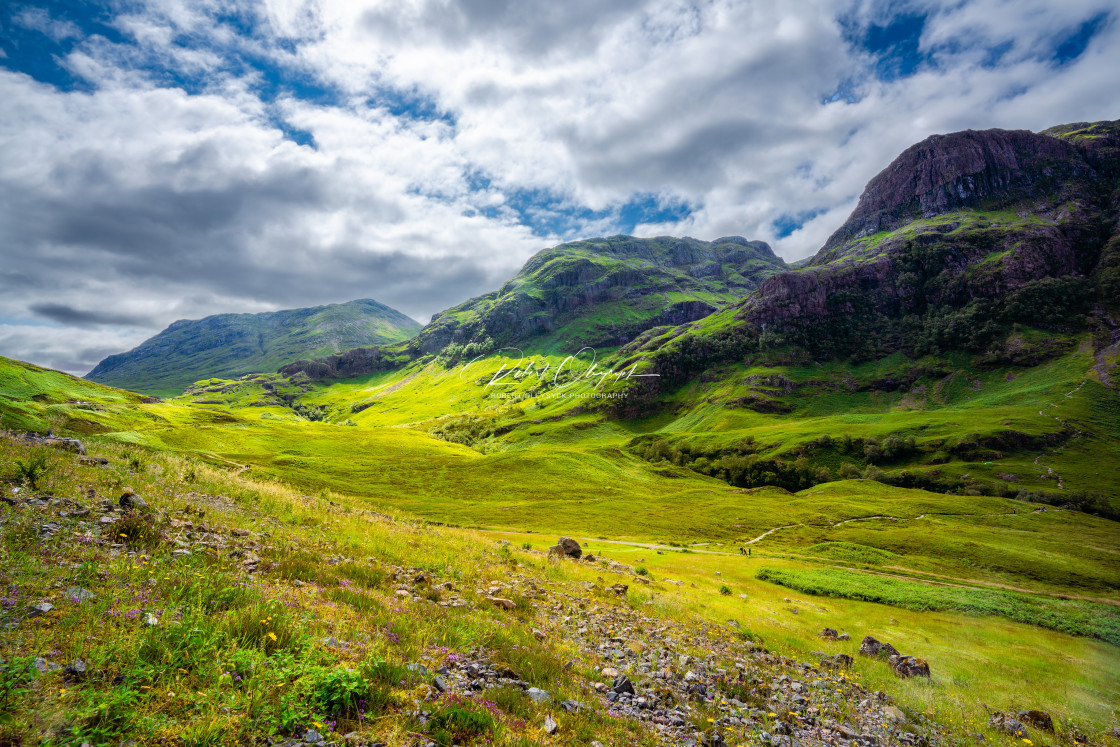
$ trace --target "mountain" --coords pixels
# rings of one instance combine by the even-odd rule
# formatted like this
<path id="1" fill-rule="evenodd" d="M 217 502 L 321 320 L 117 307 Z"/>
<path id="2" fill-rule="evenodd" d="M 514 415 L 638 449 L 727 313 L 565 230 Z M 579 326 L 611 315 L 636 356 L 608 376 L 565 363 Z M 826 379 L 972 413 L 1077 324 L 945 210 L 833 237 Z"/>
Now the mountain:
<path id="1" fill-rule="evenodd" d="M 867 185 L 856 209 L 805 267 L 771 276 L 733 310 L 670 336 L 641 340 L 629 349 L 663 372 L 661 378 L 646 380 L 651 393 L 673 387 L 719 361 L 741 359 L 753 353 L 782 350 L 814 359 L 875 360 L 899 351 L 913 357 L 953 350 L 986 355 L 989 363 L 1044 357 L 1073 342 L 1066 333 L 1096 327 L 1103 341 L 1112 340 L 1116 326 L 1109 314 L 1120 300 L 1120 121 L 1059 126 L 1045 132 L 990 130 L 933 136 L 906 150 Z M 1038 330 L 1037 344 L 1024 346 L 1019 328 Z"/>
<path id="2" fill-rule="evenodd" d="M 484 352 L 504 346 L 575 352 L 584 346 L 610 348 L 625 344 L 652 327 L 673 326 L 701 319 L 757 288 L 764 279 L 789 268 L 765 243 L 731 236 L 710 242 L 687 238 L 658 237 L 645 239 L 619 235 L 567 243 L 541 251 L 498 290 L 473 299 L 435 315 L 424 329 L 403 345 L 348 351 L 342 354 L 285 366 L 286 375 L 302 370 L 316 379 L 355 375 L 403 363 L 425 355 L 442 353 L 447 357 Z"/>
<path id="3" fill-rule="evenodd" d="M 346 303 L 254 314 L 220 314 L 197 320 L 180 320 L 128 352 L 107 357 L 86 375 L 87 379 L 120 388 L 151 394 L 176 394 L 195 381 L 210 377 L 234 377 L 249 373 L 272 370 L 285 363 L 303 357 L 324 355 L 361 346 L 398 342 L 413 336 L 422 327 L 416 321 L 385 305 L 368 298 Z"/>

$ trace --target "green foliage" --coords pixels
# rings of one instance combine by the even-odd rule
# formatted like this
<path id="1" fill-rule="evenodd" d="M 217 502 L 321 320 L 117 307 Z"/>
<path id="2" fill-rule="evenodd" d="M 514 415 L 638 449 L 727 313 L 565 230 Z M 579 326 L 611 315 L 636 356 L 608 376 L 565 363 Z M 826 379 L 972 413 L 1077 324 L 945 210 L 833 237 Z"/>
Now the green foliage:
<path id="1" fill-rule="evenodd" d="M 433 740 L 442 747 L 448 747 L 485 735 L 492 734 L 495 727 L 494 717 L 480 706 L 468 701 L 456 701 L 442 706 L 433 712 L 428 721 L 427 728 Z"/>
<path id="2" fill-rule="evenodd" d="M 49 473 L 51 466 L 45 451 L 38 451 L 26 459 L 16 460 L 14 473 L 14 477 L 16 481 L 24 484 L 32 490 L 37 490 L 44 477 Z"/>
<path id="3" fill-rule="evenodd" d="M 808 547 L 803 551 L 807 554 L 843 562 L 858 563 L 873 565 L 880 565 L 897 560 L 901 557 L 895 553 L 865 545 L 841 541 L 820 543 Z"/>
<path id="4" fill-rule="evenodd" d="M 448 369 L 459 362 L 468 362 L 477 357 L 485 355 L 495 350 L 496 346 L 492 338 L 487 337 L 482 340 L 465 343 L 450 343 L 437 355 L 433 362 Z"/>
<path id="5" fill-rule="evenodd" d="M 1111 605 L 1059 599 L 998 590 L 978 589 L 933 585 L 837 569 L 806 570 L 761 568 L 756 578 L 814 595 L 847 598 L 879 603 L 919 611 L 954 611 L 972 615 L 993 615 L 1074 635 L 1093 637 L 1120 646 L 1120 609 Z"/>
<path id="6" fill-rule="evenodd" d="M 115 542 L 122 542 L 134 549 L 138 548 L 151 550 L 162 544 L 164 540 L 156 518 L 153 514 L 131 511 L 115 523 L 107 526 L 105 534 Z"/>
<path id="7" fill-rule="evenodd" d="M 724 596 L 732 596 L 732 589 L 728 585 L 724 584 L 719 587 L 719 593 Z"/>

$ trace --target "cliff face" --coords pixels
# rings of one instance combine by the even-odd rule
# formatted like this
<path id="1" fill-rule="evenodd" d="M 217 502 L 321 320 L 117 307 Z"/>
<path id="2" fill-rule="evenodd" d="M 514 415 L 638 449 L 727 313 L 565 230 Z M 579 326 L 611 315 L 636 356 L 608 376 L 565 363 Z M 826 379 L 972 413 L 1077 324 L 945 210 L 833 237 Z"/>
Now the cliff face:
<path id="1" fill-rule="evenodd" d="M 964 208 L 997 209 L 1026 201 L 1034 201 L 1033 212 L 1044 215 L 1052 212 L 1067 200 L 1084 198 L 1083 184 L 1093 171 L 1075 145 L 1060 139 L 1027 131 L 968 131 L 932 136 L 908 149 L 868 183 L 856 209 L 848 219 L 828 240 L 811 264 L 824 264 L 839 257 L 848 243 L 884 231 L 892 231 L 916 219 L 926 219 Z"/>
<path id="2" fill-rule="evenodd" d="M 1052 135 L 996 130 L 934 136 L 908 149 L 868 184 L 855 211 L 803 270 L 769 277 L 742 305 L 737 317 L 758 331 L 785 332 L 787 340 L 812 345 L 813 330 L 826 331 L 834 338 L 838 328 L 851 329 L 852 315 L 877 318 L 883 331 L 903 316 L 945 313 L 987 300 L 995 302 L 1049 278 L 1088 278 L 1096 273 L 1117 226 L 1116 176 L 1120 171 L 1117 122 L 1055 128 Z"/>

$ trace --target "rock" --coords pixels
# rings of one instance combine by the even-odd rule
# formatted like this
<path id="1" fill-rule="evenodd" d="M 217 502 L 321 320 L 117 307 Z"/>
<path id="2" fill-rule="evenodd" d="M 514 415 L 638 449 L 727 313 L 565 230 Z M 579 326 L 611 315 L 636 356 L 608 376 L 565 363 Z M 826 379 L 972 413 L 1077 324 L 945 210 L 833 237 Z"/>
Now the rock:
<path id="1" fill-rule="evenodd" d="M 534 628 L 531 631 L 532 635 L 539 641 L 543 641 L 545 638 L 545 634 L 538 629 Z"/>
<path id="2" fill-rule="evenodd" d="M 143 623 L 144 627 L 157 627 L 159 624 L 159 619 L 155 615 L 151 613 L 147 613 L 144 618 Z"/>
<path id="3" fill-rule="evenodd" d="M 557 732 L 559 727 L 551 715 L 546 715 L 544 723 L 544 731 L 548 734 L 554 734 Z"/>
<path id="4" fill-rule="evenodd" d="M 910 678 L 919 676 L 924 677 L 930 677 L 930 671 L 927 661 L 910 656 L 893 655 L 888 660 L 891 667 L 897 675 L 903 678 Z"/>
<path id="5" fill-rule="evenodd" d="M 64 673 L 75 679 L 83 679 L 87 672 L 87 666 L 83 660 L 79 659 L 75 659 L 64 669 Z"/>
<path id="6" fill-rule="evenodd" d="M 54 606 L 49 603 L 43 602 L 31 606 L 26 616 L 28 618 L 36 618 L 47 614 L 53 610 Z"/>
<path id="7" fill-rule="evenodd" d="M 851 639 L 850 635 L 846 632 L 841 632 L 837 637 L 837 641 L 850 641 Z"/>
<path id="8" fill-rule="evenodd" d="M 1013 736 L 1025 736 L 1026 728 L 1023 723 L 1008 714 L 1000 713 L 990 715 L 989 722 L 989 728 L 997 729 Z"/>
<path id="9" fill-rule="evenodd" d="M 132 509 L 144 509 L 148 508 L 147 502 L 138 495 L 128 489 L 120 496 L 119 503 L 121 507 Z"/>
<path id="10" fill-rule="evenodd" d="M 511 545 L 511 542 L 507 540 L 502 539 L 496 541 L 496 544 L 503 547 L 507 547 Z"/>
<path id="11" fill-rule="evenodd" d="M 613 692 L 620 694 L 627 693 L 632 695 L 635 694 L 635 689 L 629 678 L 625 675 L 620 675 L 613 681 L 612 688 Z"/>
<path id="12" fill-rule="evenodd" d="M 427 676 L 429 672 L 425 666 L 419 663 L 414 663 L 406 664 L 406 669 L 411 672 L 418 674 L 422 676 Z"/>
<path id="13" fill-rule="evenodd" d="M 348 744 L 356 744 L 360 742 L 360 735 L 356 732 L 352 731 L 347 733 L 342 736 L 343 741 Z"/>
<path id="14" fill-rule="evenodd" d="M 621 596 L 626 594 L 628 590 L 628 585 L 624 584 L 615 584 L 608 588 L 614 593 Z"/>
<path id="15" fill-rule="evenodd" d="M 548 554 L 563 557 L 570 557 L 578 560 L 584 554 L 578 542 L 572 539 L 564 537 L 560 537 L 557 544 L 549 548 Z"/>
<path id="16" fill-rule="evenodd" d="M 321 741 L 323 741 L 323 736 L 314 729 L 308 729 L 304 736 L 304 742 L 308 744 L 316 744 Z"/>
<path id="17" fill-rule="evenodd" d="M 870 636 L 866 636 L 861 643 L 859 650 L 860 655 L 872 657 L 881 657 L 900 656 L 899 652 L 891 644 L 881 642 Z"/>
<path id="18" fill-rule="evenodd" d="M 827 667 L 837 669 L 851 669 L 853 662 L 853 658 L 846 654 L 838 654 L 834 655 L 821 656 L 821 664 Z"/>
<path id="19" fill-rule="evenodd" d="M 821 629 L 818 635 L 820 638 L 828 640 L 836 640 L 838 637 L 838 631 L 835 629 L 827 627 Z"/>
<path id="20" fill-rule="evenodd" d="M 619 672 L 615 668 L 611 667 L 605 667 L 600 671 L 603 677 L 612 679 L 619 676 Z"/>
<path id="21" fill-rule="evenodd" d="M 561 701 L 561 707 L 568 712 L 578 712 L 583 709 L 583 705 L 579 701 L 572 699 Z"/>
<path id="22" fill-rule="evenodd" d="M 436 690 L 442 693 L 447 692 L 448 686 L 445 679 L 441 676 L 437 676 L 433 679 L 432 683 Z"/>
<path id="23" fill-rule="evenodd" d="M 536 704 L 552 702 L 552 695 L 547 691 L 542 690 L 536 687 L 531 687 L 526 690 L 526 695 Z"/>
<path id="24" fill-rule="evenodd" d="M 903 723 L 907 721 L 905 713 L 895 706 L 887 706 L 882 709 L 882 713 L 885 719 L 894 723 Z"/>
<path id="25" fill-rule="evenodd" d="M 1032 727 L 1050 732 L 1054 732 L 1054 725 L 1051 717 L 1047 712 L 1039 710 L 1020 710 L 1017 714 L 1018 719 Z"/>
<path id="26" fill-rule="evenodd" d="M 97 457 L 83 456 L 78 459 L 79 464 L 87 466 L 92 466 L 103 467 L 109 465 L 109 460 L 104 457 Z"/>
<path id="27" fill-rule="evenodd" d="M 39 443 L 73 452 L 83 456 L 86 454 L 86 449 L 83 443 L 79 439 L 48 436 L 47 438 L 39 439 Z"/>
<path id="28" fill-rule="evenodd" d="M 65 596 L 75 603 L 80 604 L 91 599 L 95 596 L 92 592 L 80 587 L 68 587 L 65 592 Z"/>
<path id="29" fill-rule="evenodd" d="M 485 599 L 499 608 L 509 611 L 516 609 L 516 604 L 511 600 L 504 598 L 489 596 Z"/>
<path id="30" fill-rule="evenodd" d="M 1115 738 L 1120 738 L 1120 727 L 1116 727 L 1111 730 L 1111 735 Z"/>

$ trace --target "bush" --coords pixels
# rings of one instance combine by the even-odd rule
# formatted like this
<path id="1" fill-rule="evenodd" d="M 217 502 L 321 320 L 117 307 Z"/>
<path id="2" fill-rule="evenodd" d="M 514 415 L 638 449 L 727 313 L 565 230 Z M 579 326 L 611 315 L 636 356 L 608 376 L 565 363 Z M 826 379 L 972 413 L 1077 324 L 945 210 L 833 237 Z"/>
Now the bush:
<path id="1" fill-rule="evenodd" d="M 721 585 L 719 589 L 720 594 L 725 596 L 729 596 L 732 594 L 732 590 L 729 586 L 725 585 Z"/>
<path id="2" fill-rule="evenodd" d="M 14 477 L 16 481 L 24 484 L 32 490 L 37 490 L 41 481 L 50 470 L 46 453 L 41 451 L 34 454 L 26 460 L 16 460 Z"/>
<path id="3" fill-rule="evenodd" d="M 495 724 L 493 716 L 488 712 L 475 704 L 461 701 L 450 703 L 436 710 L 429 719 L 428 726 L 433 740 L 442 747 L 472 740 L 480 735 L 493 733 Z"/>

